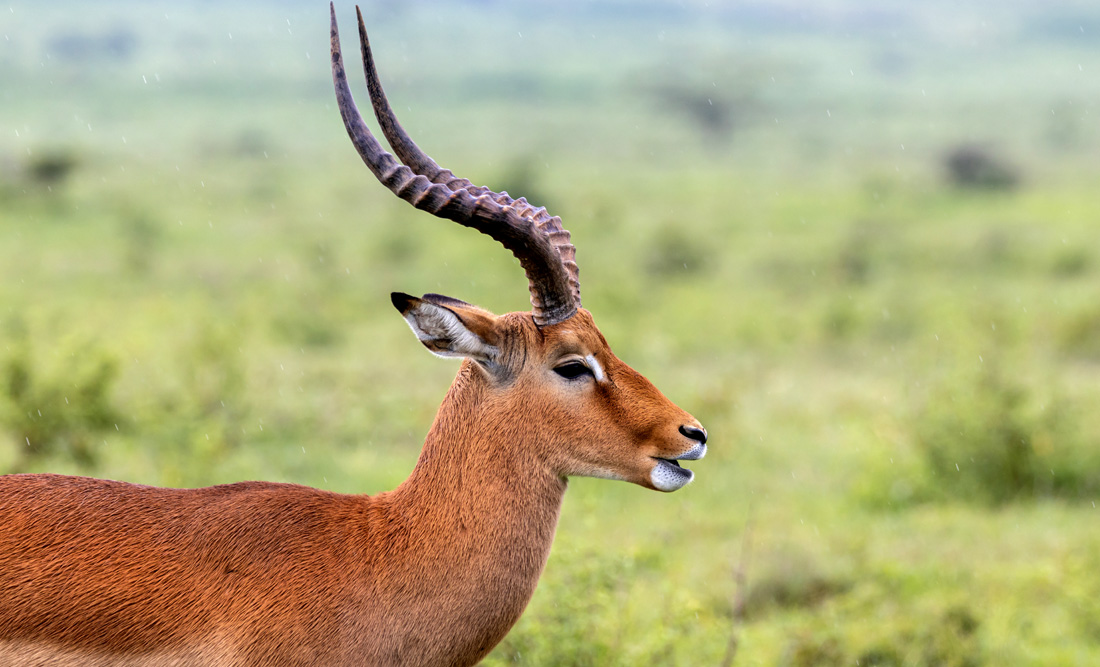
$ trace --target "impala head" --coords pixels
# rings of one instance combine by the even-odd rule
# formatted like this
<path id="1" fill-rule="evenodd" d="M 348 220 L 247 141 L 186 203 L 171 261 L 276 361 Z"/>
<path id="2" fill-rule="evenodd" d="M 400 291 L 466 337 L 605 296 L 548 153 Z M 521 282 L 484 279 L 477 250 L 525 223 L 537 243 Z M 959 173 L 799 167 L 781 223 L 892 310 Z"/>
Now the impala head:
<path id="1" fill-rule="evenodd" d="M 559 218 L 503 192 L 499 194 L 455 176 L 422 152 L 404 131 L 391 110 L 377 75 L 361 14 L 358 21 L 363 63 L 374 112 L 384 135 L 400 162 L 382 147 L 368 129 L 351 96 L 341 54 L 334 9 L 331 27 L 332 68 L 339 108 L 350 138 L 364 161 L 382 184 L 417 208 L 477 230 L 499 241 L 518 259 L 528 278 L 532 310 L 499 316 L 459 300 L 432 294 L 417 297 L 395 292 L 391 298 L 420 341 L 435 355 L 466 358 L 471 381 L 484 384 L 484 410 L 496 411 L 501 422 L 520 422 L 544 436 L 530 445 L 556 474 L 616 478 L 663 491 L 677 491 L 694 477 L 676 461 L 701 459 L 706 453 L 706 430 L 690 415 L 668 400 L 647 380 L 616 357 L 581 302 L 575 249 Z"/>

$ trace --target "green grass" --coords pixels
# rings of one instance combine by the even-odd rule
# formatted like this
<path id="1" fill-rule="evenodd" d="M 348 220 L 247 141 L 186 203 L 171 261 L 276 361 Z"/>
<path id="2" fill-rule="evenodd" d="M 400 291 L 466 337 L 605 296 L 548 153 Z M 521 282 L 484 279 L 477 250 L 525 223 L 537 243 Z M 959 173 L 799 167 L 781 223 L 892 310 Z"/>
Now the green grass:
<path id="1" fill-rule="evenodd" d="M 617 353 L 708 426 L 713 445 L 692 486 L 671 496 L 598 480 L 573 480 L 549 564 L 527 614 L 485 664 L 572 665 L 721 664 L 732 631 L 739 637 L 736 664 L 1092 664 L 1100 658 L 1100 533 L 1096 531 L 1100 313 L 1096 112 L 1100 50 L 1072 32 L 1100 25 L 1087 3 L 1036 13 L 1028 8 L 947 10 L 943 3 L 892 9 L 875 19 L 853 2 L 808 15 L 653 2 L 643 10 L 577 3 L 560 10 L 509 9 L 476 28 L 453 26 L 470 6 L 364 8 L 395 108 L 424 149 L 466 177 L 534 197 L 562 216 L 578 247 L 586 303 Z M 291 481 L 347 492 L 379 492 L 403 480 L 456 367 L 424 353 L 388 302 L 389 291 L 442 292 L 501 312 L 527 308 L 522 272 L 492 241 L 413 211 L 376 185 L 348 145 L 329 92 L 324 7 L 174 7 L 116 2 L 89 17 L 63 3 L 44 13 L 18 2 L 5 15 L 0 104 L 0 471 L 18 467 L 193 487 L 244 479 Z M 962 142 L 985 145 L 1022 177 L 1016 190 L 971 191 L 946 184 L 941 156 Z M 102 36 L 118 28 L 137 35 L 131 56 L 66 59 L 56 49 L 58 35 Z M 678 103 L 694 95 L 730 105 L 732 135 L 709 136 Z M 734 613 L 737 568 L 748 576 L 743 615 Z M 51 181 L 39 167 L 59 157 L 72 171 Z M 353 35 L 351 6 L 341 6 L 346 43 Z M 988 462 L 979 476 L 966 466 L 971 458 Z"/>

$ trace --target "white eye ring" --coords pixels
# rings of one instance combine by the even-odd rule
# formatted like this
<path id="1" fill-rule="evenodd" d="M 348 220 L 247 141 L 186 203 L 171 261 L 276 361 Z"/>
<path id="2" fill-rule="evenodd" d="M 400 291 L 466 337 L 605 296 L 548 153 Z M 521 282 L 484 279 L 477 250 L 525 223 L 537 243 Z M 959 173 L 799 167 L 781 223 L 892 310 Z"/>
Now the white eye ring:
<path id="1" fill-rule="evenodd" d="M 594 356 L 595 355 L 589 355 L 585 357 L 585 361 L 587 364 L 597 382 L 604 382 L 606 377 L 601 366 Z"/>

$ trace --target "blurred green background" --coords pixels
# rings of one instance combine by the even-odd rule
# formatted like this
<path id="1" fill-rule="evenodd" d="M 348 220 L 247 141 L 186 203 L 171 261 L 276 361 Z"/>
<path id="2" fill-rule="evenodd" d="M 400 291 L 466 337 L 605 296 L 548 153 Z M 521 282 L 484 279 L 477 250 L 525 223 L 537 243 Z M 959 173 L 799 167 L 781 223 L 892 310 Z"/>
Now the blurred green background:
<path id="1" fill-rule="evenodd" d="M 383 78 L 404 125 L 426 151 L 461 175 L 547 206 L 562 217 L 578 248 L 586 303 L 617 353 L 708 426 L 712 447 L 692 486 L 671 496 L 599 480 L 573 480 L 547 571 L 527 613 L 486 665 L 866 665 L 1097 664 L 1100 660 L 1100 288 L 1100 122 L 1100 7 L 1093 2 L 663 2 L 425 2 L 405 0 L 363 6 Z M 415 211 L 376 184 L 350 146 L 335 108 L 328 65 L 327 2 L 35 2 L 14 0 L 0 7 L 0 470 L 86 474 L 158 485 L 197 486 L 247 479 L 290 481 L 346 492 L 379 492 L 404 480 L 457 365 L 427 355 L 387 301 L 390 291 L 445 293 L 502 312 L 528 309 L 524 277 L 511 256 L 486 238 Z M 351 2 L 337 5 L 346 45 L 355 43 Z"/>

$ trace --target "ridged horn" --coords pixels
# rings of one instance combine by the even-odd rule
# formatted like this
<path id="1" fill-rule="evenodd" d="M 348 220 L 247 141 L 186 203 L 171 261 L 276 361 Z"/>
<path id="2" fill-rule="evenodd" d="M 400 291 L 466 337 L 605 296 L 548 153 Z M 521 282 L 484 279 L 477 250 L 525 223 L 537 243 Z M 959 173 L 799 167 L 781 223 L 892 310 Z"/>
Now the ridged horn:
<path id="1" fill-rule="evenodd" d="M 513 200 L 505 193 L 496 193 L 482 186 L 477 186 L 441 167 L 419 149 L 401 127 L 389 106 L 378 78 L 361 13 L 357 10 L 364 68 L 375 113 L 385 136 L 404 164 L 400 163 L 380 145 L 368 128 L 352 97 L 341 53 L 334 5 L 330 3 L 332 72 L 338 106 L 350 139 L 363 160 L 379 181 L 398 196 L 417 208 L 474 229 L 497 240 L 518 259 L 529 281 L 533 320 L 541 327 L 567 320 L 581 307 L 578 272 L 569 232 L 562 228 L 560 219 L 528 204 L 524 198 Z"/>

